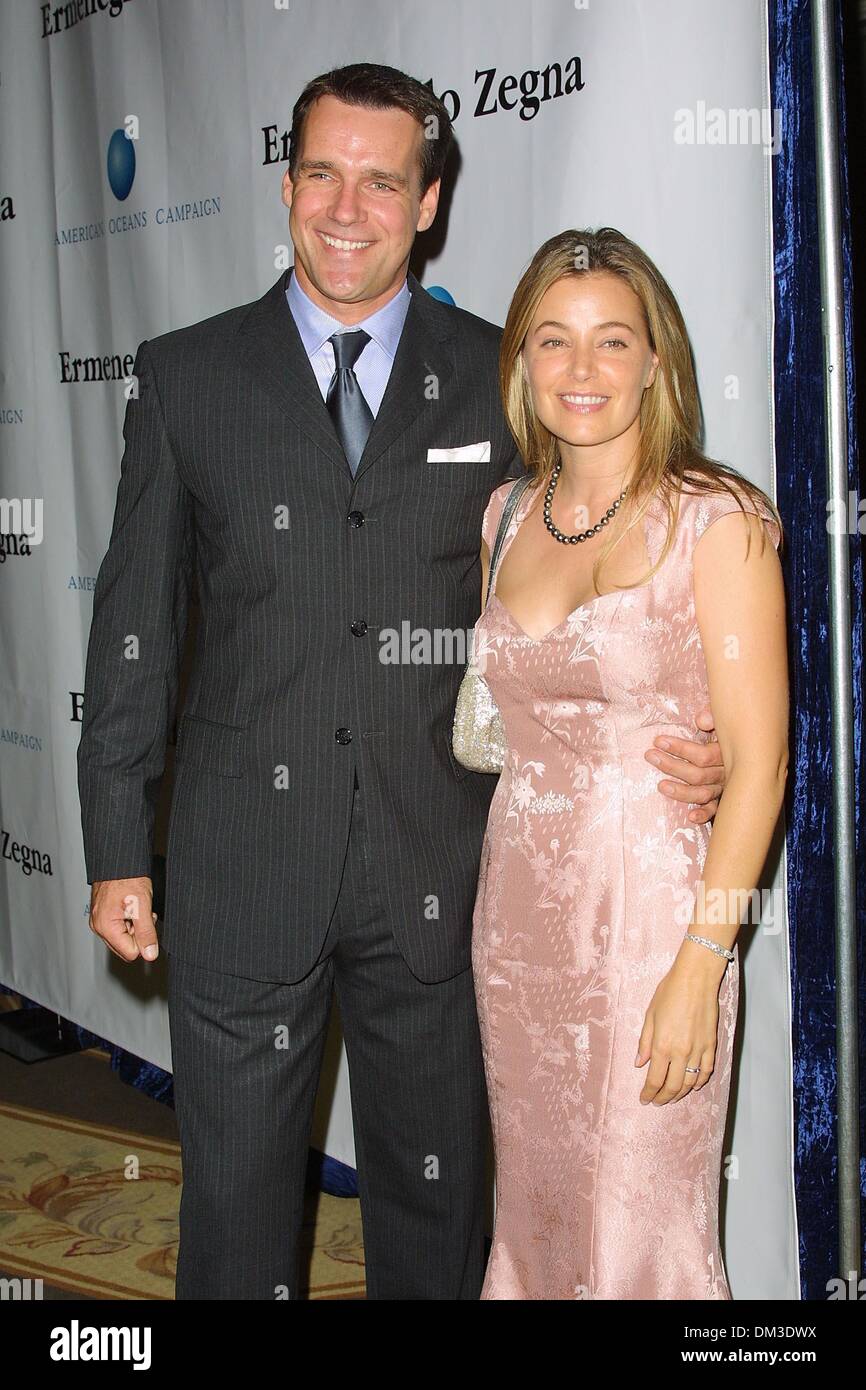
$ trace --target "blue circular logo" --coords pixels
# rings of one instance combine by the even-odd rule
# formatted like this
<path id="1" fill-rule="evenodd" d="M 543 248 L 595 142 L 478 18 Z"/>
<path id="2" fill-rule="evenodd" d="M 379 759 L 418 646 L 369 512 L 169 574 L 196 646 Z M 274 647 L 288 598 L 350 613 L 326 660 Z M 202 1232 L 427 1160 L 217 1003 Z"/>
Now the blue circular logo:
<path id="1" fill-rule="evenodd" d="M 115 197 L 120 201 L 125 200 L 130 193 L 134 179 L 136 163 L 133 140 L 128 139 L 123 129 L 117 129 L 113 133 L 109 142 L 107 156 L 107 174 L 110 187 Z"/>
<path id="2" fill-rule="evenodd" d="M 444 303 L 455 306 L 455 300 L 447 289 L 441 286 L 437 285 L 430 287 L 426 287 L 429 294 L 434 298 Z"/>

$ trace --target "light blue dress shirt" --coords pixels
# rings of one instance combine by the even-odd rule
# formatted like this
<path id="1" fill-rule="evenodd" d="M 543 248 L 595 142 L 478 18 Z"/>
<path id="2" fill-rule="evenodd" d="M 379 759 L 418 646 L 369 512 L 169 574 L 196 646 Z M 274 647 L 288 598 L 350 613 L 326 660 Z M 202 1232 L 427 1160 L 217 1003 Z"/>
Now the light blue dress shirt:
<path id="1" fill-rule="evenodd" d="M 362 327 L 370 336 L 371 341 L 365 345 L 355 364 L 355 372 L 360 388 L 375 418 L 387 386 L 411 298 L 407 280 L 396 295 L 381 308 L 350 328 L 331 316 L 314 302 L 298 283 L 293 269 L 286 291 L 286 298 L 324 399 L 335 370 L 333 346 L 328 340 L 332 334 Z"/>

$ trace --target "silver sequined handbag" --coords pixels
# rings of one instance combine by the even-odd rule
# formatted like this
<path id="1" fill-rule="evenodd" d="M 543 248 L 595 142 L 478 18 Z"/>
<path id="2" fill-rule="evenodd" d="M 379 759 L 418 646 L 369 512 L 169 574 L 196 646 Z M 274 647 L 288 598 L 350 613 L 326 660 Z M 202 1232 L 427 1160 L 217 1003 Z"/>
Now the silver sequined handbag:
<path id="1" fill-rule="evenodd" d="M 474 662 L 474 653 L 468 661 L 457 696 L 452 736 L 452 748 L 457 761 L 471 771 L 489 773 L 502 773 L 507 744 L 501 716 L 488 686 Z M 486 599 L 489 603 L 494 576 L 508 527 L 517 504 L 533 477 L 528 474 L 517 480 L 507 496 L 499 522 L 489 569 Z"/>

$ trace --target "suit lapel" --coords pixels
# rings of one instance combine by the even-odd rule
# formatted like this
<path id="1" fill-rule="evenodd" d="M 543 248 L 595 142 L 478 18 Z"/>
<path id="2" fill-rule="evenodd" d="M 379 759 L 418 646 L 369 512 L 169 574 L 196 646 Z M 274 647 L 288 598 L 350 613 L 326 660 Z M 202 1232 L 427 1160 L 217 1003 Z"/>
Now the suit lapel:
<path id="1" fill-rule="evenodd" d="M 453 333 L 449 310 L 431 297 L 410 272 L 408 278 L 411 299 L 386 390 L 357 470 L 356 478 L 360 478 L 382 454 L 438 396 L 453 372 L 453 357 L 451 341 Z"/>
<path id="2" fill-rule="evenodd" d="M 254 305 L 239 329 L 238 343 L 241 362 L 294 422 L 333 462 L 341 471 L 352 475 L 287 302 L 285 293 L 290 272 L 286 270 L 267 293 Z"/>
<path id="3" fill-rule="evenodd" d="M 263 297 L 255 303 L 242 324 L 238 336 L 240 362 L 317 447 L 351 480 L 352 475 L 298 332 L 285 293 L 290 272 L 286 271 Z M 411 299 L 387 387 L 357 470 L 358 479 L 406 429 L 432 399 L 436 399 L 453 372 L 451 344 L 453 333 L 448 308 L 431 298 L 410 271 L 408 278 Z"/>

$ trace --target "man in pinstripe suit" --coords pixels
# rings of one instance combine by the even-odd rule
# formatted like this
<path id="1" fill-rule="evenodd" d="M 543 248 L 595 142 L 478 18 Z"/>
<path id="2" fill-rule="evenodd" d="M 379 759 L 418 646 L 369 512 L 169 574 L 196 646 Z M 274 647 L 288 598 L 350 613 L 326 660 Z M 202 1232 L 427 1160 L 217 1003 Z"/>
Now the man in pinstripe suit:
<path id="1" fill-rule="evenodd" d="M 169 1018 L 184 1177 L 177 1298 L 266 1299 L 298 1296 L 297 1252 L 311 1117 L 332 997 L 336 991 L 349 1061 L 369 1298 L 477 1299 L 483 1276 L 483 1184 L 487 1110 L 470 963 L 471 923 L 482 835 L 495 778 L 469 773 L 454 761 L 449 736 L 463 660 L 383 660 L 382 633 L 466 634 L 478 617 L 480 520 L 492 489 L 523 470 L 498 402 L 498 328 L 430 297 L 407 268 L 415 234 L 433 223 L 451 132 L 446 110 L 427 88 L 392 69 L 360 63 L 309 83 L 294 110 L 289 168 L 283 183 L 296 261 L 259 300 L 139 346 L 112 537 L 98 577 L 87 660 L 79 780 L 93 928 L 123 960 L 156 955 L 150 872 L 154 807 L 175 707 L 190 584 L 197 580 L 202 614 L 193 670 L 178 734 L 161 940 L 169 956 Z M 724 780 L 714 745 L 683 744 L 658 765 L 679 777 L 670 794 L 709 804 Z"/>

